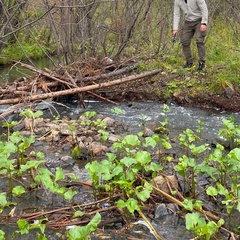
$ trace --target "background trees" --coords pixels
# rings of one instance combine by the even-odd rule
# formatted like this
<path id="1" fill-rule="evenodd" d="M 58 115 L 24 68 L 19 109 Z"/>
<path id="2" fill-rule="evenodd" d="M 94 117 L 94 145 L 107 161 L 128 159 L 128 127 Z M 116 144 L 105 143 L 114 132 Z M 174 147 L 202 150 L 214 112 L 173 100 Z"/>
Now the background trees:
<path id="1" fill-rule="evenodd" d="M 100 57 L 109 56 L 113 58 L 137 56 L 146 57 L 167 54 L 172 48 L 171 37 L 172 23 L 172 7 L 173 1 L 159 0 L 57 0 L 43 0 L 39 1 L 29 0 L 8 0 L 6 1 L 0 0 L 0 60 L 2 63 L 20 59 L 27 59 L 30 61 L 34 58 L 56 55 L 59 59 L 63 56 L 60 61 L 67 63 L 83 57 Z M 231 34 L 234 39 L 236 46 L 239 42 L 240 5 L 237 0 L 207 0 L 210 14 L 209 25 L 209 30 L 213 32 L 220 25 L 229 30 L 225 34 Z"/>

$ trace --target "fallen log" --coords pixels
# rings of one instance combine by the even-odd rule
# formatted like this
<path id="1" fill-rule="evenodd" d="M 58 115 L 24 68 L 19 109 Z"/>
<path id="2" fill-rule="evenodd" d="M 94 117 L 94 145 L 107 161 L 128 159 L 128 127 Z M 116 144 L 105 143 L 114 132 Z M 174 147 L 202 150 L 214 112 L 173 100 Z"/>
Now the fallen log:
<path id="1" fill-rule="evenodd" d="M 52 76 L 50 71 L 45 71 L 37 69 L 30 65 L 24 63 L 20 63 L 21 66 L 25 68 L 48 78 L 54 80 L 54 82 L 46 82 L 45 85 L 47 87 L 55 87 L 59 85 L 59 83 L 73 87 L 76 87 L 76 84 L 72 82 L 70 83 L 69 83 L 68 79 L 66 79 L 61 76 Z M 102 79 L 104 79 L 112 77 L 129 72 L 137 68 L 139 64 L 140 63 L 135 63 L 135 64 L 116 70 L 112 72 L 102 74 L 94 76 L 87 77 L 83 77 L 81 81 L 94 81 Z M 28 85 L 26 86 L 16 86 L 11 88 L 3 89 L 5 88 L 0 88 L 0 94 L 4 94 L 15 93 L 15 91 L 26 91 L 32 88 L 32 86 Z M 40 89 L 41 88 L 41 84 L 39 84 Z M 88 94 L 93 94 L 91 93 L 90 93 Z M 76 83 L 78 82 L 77 80 Z"/>
<path id="2" fill-rule="evenodd" d="M 143 79 L 143 78 L 155 75 L 162 71 L 160 70 L 162 69 L 157 69 L 148 71 L 139 74 L 133 75 L 108 82 L 96 84 L 88 86 L 81 87 L 77 87 L 70 89 L 59 91 L 41 94 L 36 95 L 28 96 L 23 99 L 24 98 L 18 98 L 10 99 L 0 100 L 0 105 L 11 104 L 16 104 L 22 102 L 28 102 L 32 101 L 41 100 L 49 98 L 53 98 L 66 95 L 89 91 L 99 89 L 104 87 L 108 87 L 125 83 L 136 80 Z"/>
<path id="3" fill-rule="evenodd" d="M 52 76 L 49 74 L 43 71 L 44 70 L 37 69 L 29 65 L 22 63 L 20 63 L 21 66 L 26 68 L 32 71 L 40 74 L 56 81 L 61 83 L 65 85 L 68 85 L 72 87 L 77 87 L 73 84 L 68 82 L 69 81 L 63 80 L 62 80 L 53 76 Z"/>

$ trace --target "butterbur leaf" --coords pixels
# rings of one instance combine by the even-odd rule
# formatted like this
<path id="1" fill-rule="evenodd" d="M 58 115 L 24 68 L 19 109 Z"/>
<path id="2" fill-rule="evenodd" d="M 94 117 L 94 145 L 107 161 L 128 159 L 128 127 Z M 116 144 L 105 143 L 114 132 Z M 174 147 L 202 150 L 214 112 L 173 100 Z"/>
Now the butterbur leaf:
<path id="1" fill-rule="evenodd" d="M 214 197 L 218 195 L 218 192 L 216 188 L 212 186 L 209 186 L 206 191 L 206 193 L 210 196 Z"/>
<path id="2" fill-rule="evenodd" d="M 64 193 L 64 198 L 67 200 L 72 200 L 73 198 L 77 193 L 76 191 L 70 189 Z"/>
<path id="3" fill-rule="evenodd" d="M 35 240 L 48 240 L 48 238 L 46 237 L 44 237 L 46 236 L 39 233 L 36 233 L 36 235 L 37 239 Z"/>
<path id="4" fill-rule="evenodd" d="M 166 149 L 171 149 L 172 147 L 172 146 L 169 142 L 164 139 L 162 141 L 162 146 Z"/>
<path id="5" fill-rule="evenodd" d="M 146 137 L 144 146 L 147 146 L 145 147 L 150 146 L 153 148 L 155 147 L 157 143 L 156 142 L 153 138 L 149 137 Z"/>
<path id="6" fill-rule="evenodd" d="M 126 206 L 129 212 L 133 214 L 135 210 L 138 211 L 140 210 L 138 205 L 138 201 L 136 199 L 130 198 L 129 198 L 126 203 Z"/>
<path id="7" fill-rule="evenodd" d="M 137 163 L 136 159 L 129 157 L 125 157 L 119 161 L 124 164 L 126 167 L 130 167 L 132 164 L 136 164 Z"/>
<path id="8" fill-rule="evenodd" d="M 119 175 L 121 173 L 123 173 L 123 167 L 122 166 L 118 166 L 116 167 L 115 167 L 112 173 L 112 177 Z"/>
<path id="9" fill-rule="evenodd" d="M 161 171 L 163 168 L 163 166 L 157 163 L 153 162 L 151 162 L 150 165 L 144 166 L 144 169 L 147 171 L 155 171 L 153 172 L 157 171 Z"/>
<path id="10" fill-rule="evenodd" d="M 194 205 L 194 208 L 200 210 L 202 209 L 203 203 L 202 201 L 198 200 L 197 199 Z"/>
<path id="11" fill-rule="evenodd" d="M 84 214 L 85 213 L 79 210 L 77 211 L 75 211 L 72 218 L 75 218 L 82 217 Z"/>
<path id="12" fill-rule="evenodd" d="M 135 158 L 137 161 L 138 162 L 142 165 L 149 163 L 151 160 L 151 156 L 149 152 L 145 151 L 139 151 L 138 153 L 137 151 Z"/>
<path id="13" fill-rule="evenodd" d="M 57 167 L 56 170 L 55 178 L 55 182 L 57 182 L 59 180 L 64 180 L 65 176 L 64 177 L 63 169 L 59 167 Z"/>
<path id="14" fill-rule="evenodd" d="M 5 232 L 1 230 L 0 231 L 0 240 L 5 240 L 5 236 L 4 238 L 5 235 Z"/>
<path id="15" fill-rule="evenodd" d="M 23 194 L 24 192 L 25 194 L 25 188 L 22 186 L 17 186 L 12 189 L 12 192 L 15 196 L 19 196 Z"/>
<path id="16" fill-rule="evenodd" d="M 122 200 L 120 199 L 117 203 L 117 207 L 119 208 L 123 208 L 126 207 L 126 203 Z"/>
<path id="17" fill-rule="evenodd" d="M 217 187 L 218 193 L 225 196 L 228 194 L 228 190 L 221 184 L 217 182 L 216 186 L 217 184 Z"/>
<path id="18" fill-rule="evenodd" d="M 5 206 L 7 203 L 6 197 L 6 193 L 5 192 L 1 192 L 0 195 L 0 206 Z"/>
<path id="19" fill-rule="evenodd" d="M 19 232 L 22 234 L 28 234 L 29 232 L 29 225 L 27 221 L 22 219 L 21 219 L 17 221 L 17 224 L 20 230 Z"/>
<path id="20" fill-rule="evenodd" d="M 134 147 L 139 146 L 140 142 L 140 141 L 136 135 L 127 135 L 123 138 L 122 142 L 123 142 L 125 146 L 130 146 Z"/>
<path id="21" fill-rule="evenodd" d="M 45 162 L 46 161 L 40 160 L 41 161 L 32 160 L 31 161 L 27 161 L 25 165 L 21 165 L 20 168 L 22 172 L 29 170 L 27 169 L 35 168 L 35 169 L 41 164 Z"/>
<path id="22" fill-rule="evenodd" d="M 95 231 L 96 231 L 97 227 L 101 220 L 101 215 L 98 213 L 96 213 L 96 214 L 90 222 L 85 226 L 81 226 L 74 228 L 70 229 L 67 234 L 68 239 L 73 240 L 87 240 L 91 233 Z"/>
<path id="23" fill-rule="evenodd" d="M 145 202 L 148 198 L 149 199 L 151 191 L 152 191 L 152 188 L 150 184 L 146 182 L 145 181 L 144 187 L 140 186 L 139 185 L 136 189 L 136 194 L 137 196 L 140 200 Z M 140 190 L 143 189 L 142 191 Z"/>
<path id="24" fill-rule="evenodd" d="M 187 210 L 192 211 L 193 209 L 193 205 L 192 200 L 186 199 L 182 202 L 184 208 Z"/>
<path id="25" fill-rule="evenodd" d="M 196 212 L 192 213 L 189 213 L 185 215 L 186 223 L 186 228 L 189 230 L 193 230 L 198 223 L 199 217 L 200 217 L 200 213 Z"/>

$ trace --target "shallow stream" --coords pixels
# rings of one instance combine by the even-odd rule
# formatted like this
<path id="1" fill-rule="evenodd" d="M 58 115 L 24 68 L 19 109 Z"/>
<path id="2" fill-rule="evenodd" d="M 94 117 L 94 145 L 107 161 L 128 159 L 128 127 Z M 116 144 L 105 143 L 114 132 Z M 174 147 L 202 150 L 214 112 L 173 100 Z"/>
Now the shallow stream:
<path id="1" fill-rule="evenodd" d="M 113 118 L 127 126 L 128 133 L 136 133 L 141 131 L 141 123 L 149 127 L 156 126 L 167 118 L 169 118 L 168 128 L 172 137 L 176 136 L 187 128 L 195 130 L 199 127 L 198 120 L 202 121 L 204 123 L 203 138 L 205 142 L 212 143 L 216 142 L 218 130 L 222 127 L 222 119 L 234 116 L 236 123 L 240 124 L 240 116 L 236 114 L 230 114 L 213 109 L 186 108 L 170 104 L 169 112 L 163 113 L 163 108 L 164 106 L 155 102 L 134 102 L 122 103 L 117 106 L 123 112 L 120 114 L 116 114 L 113 110 L 116 106 L 108 103 L 92 101 L 86 101 L 86 110 L 74 103 L 70 104 L 65 103 L 67 107 L 55 105 L 50 111 L 46 109 L 45 112 L 45 116 L 48 117 L 53 115 L 68 116 L 73 119 L 75 119 L 85 111 L 95 111 L 100 114 Z M 191 235 L 185 228 L 184 223 L 179 217 L 175 216 L 170 217 L 167 215 L 158 220 L 153 222 L 154 225 L 159 232 L 159 234 L 169 240 L 184 240 L 191 239 Z M 138 223 L 132 230 L 131 235 L 139 239 L 155 239 L 154 237 L 144 225 Z M 72 171 L 76 174 L 78 174 L 81 180 L 86 180 L 87 176 L 84 170 L 84 162 L 78 162 L 77 164 L 69 165 L 65 168 L 70 172 Z M 36 198 L 21 198 L 20 202 L 18 206 L 23 209 L 30 205 L 38 204 L 43 206 L 47 204 L 46 199 L 38 199 L 37 202 L 30 203 L 29 200 Z M 57 162 L 59 159 L 61 154 L 60 152 L 49 149 L 45 159 L 50 162 Z M 80 202 L 93 200 L 91 194 L 87 191 L 80 195 L 82 196 L 79 199 Z M 120 240 L 126 239 L 113 232 L 108 234 L 105 239 L 112 239 Z M 2 228 L 10 235 L 13 229 L 2 225 Z M 47 235 L 49 239 L 54 239 L 54 233 L 50 231 Z M 65 205 L 59 201 L 56 205 L 63 206 Z M 45 146 L 38 146 L 40 150 L 45 148 Z M 45 105 L 39 105 L 39 108 L 45 108 Z M 93 239 L 102 239 L 95 236 Z M 29 236 L 31 238 L 21 238 L 24 239 L 34 239 Z"/>
<path id="2" fill-rule="evenodd" d="M 214 143 L 219 140 L 217 136 L 219 129 L 223 127 L 222 119 L 234 116 L 236 124 L 240 124 L 240 115 L 236 114 L 231 114 L 214 109 L 210 109 L 188 108 L 175 105 L 170 103 L 169 105 L 169 112 L 163 113 L 164 105 L 154 102 L 132 102 L 122 103 L 117 106 L 108 103 L 95 101 L 85 101 L 86 109 L 83 108 L 76 103 L 69 104 L 65 102 L 66 107 L 58 105 L 52 103 L 48 105 L 39 105 L 39 109 L 44 109 L 45 113 L 45 117 L 52 117 L 52 115 L 68 116 L 73 119 L 75 119 L 87 110 L 90 111 L 95 111 L 100 114 L 110 117 L 127 126 L 127 131 L 130 133 L 136 133 L 142 130 L 140 125 L 143 124 L 151 129 L 154 126 L 160 126 L 158 122 L 162 122 L 167 118 L 169 118 L 168 128 L 170 131 L 170 138 L 176 136 L 187 128 L 194 130 L 199 128 L 198 120 L 199 121 L 203 122 L 203 140 L 209 144 Z M 175 216 L 170 217 L 167 215 L 157 221 L 153 221 L 153 223 L 160 235 L 169 240 L 189 240 L 194 236 L 185 229 L 184 223 L 179 217 Z M 156 239 L 143 224 L 139 224 L 132 228 L 130 234 L 137 239 Z M 87 177 L 84 168 L 85 162 L 79 162 L 76 164 L 71 164 L 66 167 L 67 171 L 79 174 L 79 178 L 83 180 Z M 44 206 L 48 200 L 46 199 L 37 199 L 38 202 L 31 203 L 31 200 L 36 198 L 20 198 L 19 207 L 25 208 L 32 205 L 36 204 Z M 54 150 L 48 149 L 49 156 L 46 155 L 46 160 L 50 162 L 58 161 L 61 154 Z M 87 191 L 82 193 L 79 197 L 79 202 L 90 201 L 92 200 L 92 193 Z M 106 231 L 105 239 L 122 240 L 127 238 L 122 236 L 117 233 L 111 232 L 108 236 Z M 14 228 L 2 224 L 0 228 L 6 232 L 6 239 L 10 239 Z M 54 232 L 50 231 L 45 235 L 50 239 L 57 239 Z M 35 239 L 34 234 L 32 235 L 24 236 L 20 239 Z M 117 114 L 112 110 L 116 107 L 122 110 L 122 114 Z M 0 106 L 0 112 L 6 111 L 7 107 L 5 106 Z M 103 239 L 93 235 L 92 239 Z M 1 189 L 5 189 L 6 186 L 3 186 L 3 182 L 1 182 Z M 64 203 L 58 201 L 60 207 L 64 205 Z M 39 149 L 44 149 L 46 146 L 38 146 Z M 16 116 L 10 116 L 9 119 L 14 119 Z M 54 108 L 50 105 L 54 104 Z"/>

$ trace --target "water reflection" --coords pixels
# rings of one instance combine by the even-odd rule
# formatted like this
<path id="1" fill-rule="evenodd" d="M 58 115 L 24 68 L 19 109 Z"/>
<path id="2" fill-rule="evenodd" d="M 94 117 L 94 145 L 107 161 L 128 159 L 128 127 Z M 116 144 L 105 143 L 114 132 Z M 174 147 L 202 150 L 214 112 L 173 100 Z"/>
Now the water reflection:
<path id="1" fill-rule="evenodd" d="M 17 64 L 16 62 L 16 64 L 8 66 L 0 66 L 0 85 L 7 83 L 10 83 L 17 79 L 21 77 L 27 77 L 35 75 L 36 74 L 27 69 L 20 66 L 20 64 Z M 58 61 L 54 58 L 45 58 L 34 61 L 33 62 L 34 66 L 39 69 L 43 69 L 46 67 L 50 68 L 55 66 L 53 65 Z"/>

